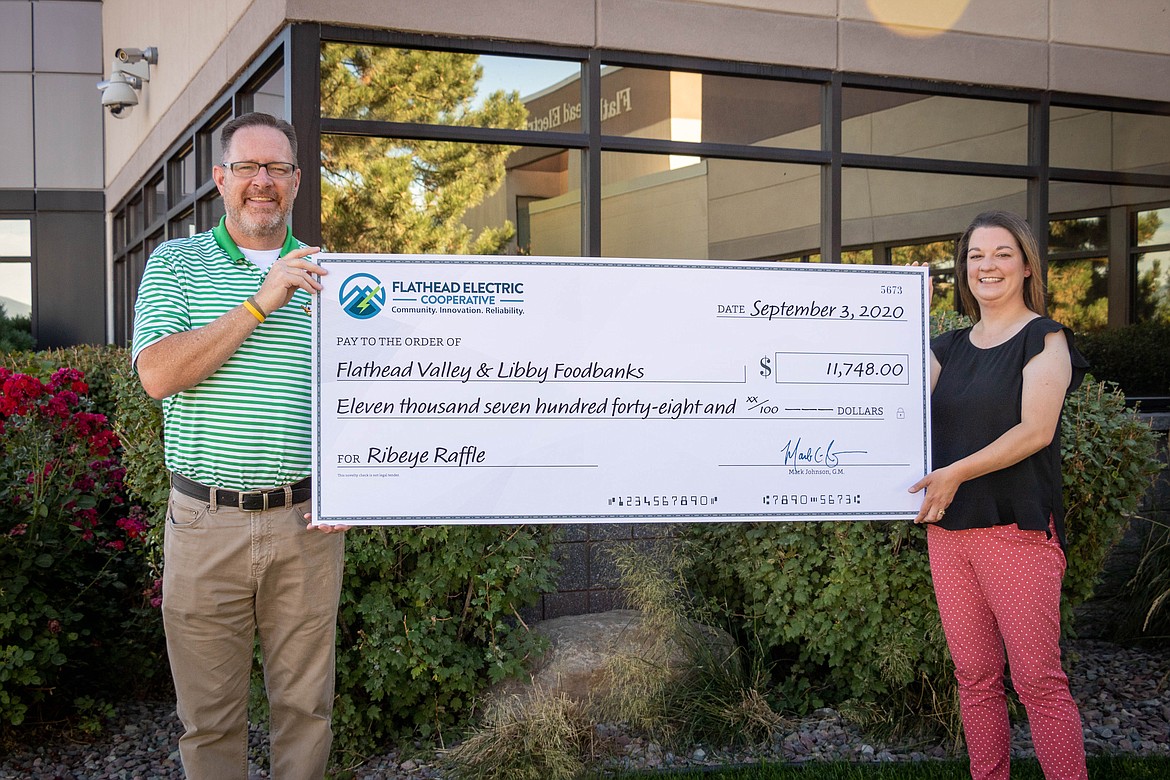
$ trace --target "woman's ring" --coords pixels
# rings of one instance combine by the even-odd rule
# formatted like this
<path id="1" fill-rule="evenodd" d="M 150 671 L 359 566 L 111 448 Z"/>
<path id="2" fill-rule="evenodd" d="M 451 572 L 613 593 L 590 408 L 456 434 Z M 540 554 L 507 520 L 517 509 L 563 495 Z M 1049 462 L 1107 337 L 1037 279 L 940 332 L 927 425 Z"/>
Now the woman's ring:
<path id="1" fill-rule="evenodd" d="M 938 519 L 940 519 L 940 520 L 944 517 L 945 513 L 945 509 L 940 509 L 937 514 Z"/>

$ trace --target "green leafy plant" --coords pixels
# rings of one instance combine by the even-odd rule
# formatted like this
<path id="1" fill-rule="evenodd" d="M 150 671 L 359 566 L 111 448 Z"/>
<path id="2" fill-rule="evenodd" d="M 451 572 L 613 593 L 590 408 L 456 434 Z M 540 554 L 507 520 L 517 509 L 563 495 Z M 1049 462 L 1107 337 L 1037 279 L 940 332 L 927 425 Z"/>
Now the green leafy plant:
<path id="1" fill-rule="evenodd" d="M 1165 347 L 1170 341 L 1170 322 L 1157 321 L 1140 323 L 1120 328 L 1077 334 L 1077 344 L 1090 362 L 1095 375 L 1106 381 L 1117 383 L 1127 396 L 1170 396 L 1170 354 Z"/>
<path id="2" fill-rule="evenodd" d="M 0 305 L 0 353 L 24 351 L 32 350 L 36 345 L 31 330 L 31 319 L 27 316 L 9 316 L 3 305 Z"/>
<path id="3" fill-rule="evenodd" d="M 126 499 L 117 437 L 105 416 L 93 411 L 83 373 L 73 368 L 58 368 L 47 381 L 0 367 L 0 631 L 0 722 L 18 726 L 35 704 L 66 712 L 75 695 L 103 693 L 103 681 L 121 679 L 126 665 L 150 664 L 150 655 L 142 652 L 151 637 L 149 613 L 157 594 L 142 548 L 148 524 L 142 507 Z"/>
<path id="4" fill-rule="evenodd" d="M 547 526 L 491 526 L 386 527 L 350 530 L 347 540 L 346 571 L 339 613 L 338 692 L 334 715 L 337 748 L 344 754 L 358 755 L 393 738 L 411 735 L 437 737 L 469 719 L 479 693 L 490 684 L 523 672 L 523 661 L 542 647 L 519 618 L 519 610 L 553 587 L 552 532 Z"/>
<path id="5" fill-rule="evenodd" d="M 853 523 L 836 524 L 770 523 L 691 525 L 686 532 L 700 552 L 694 568 L 696 583 L 708 593 L 727 603 L 740 624 L 739 635 L 755 632 L 773 664 L 784 706 L 803 712 L 828 704 L 850 703 L 846 710 L 869 713 L 868 722 L 884 721 L 895 730 L 926 728 L 957 734 L 954 683 L 931 585 L 922 529 L 903 523 Z M 1113 386 L 1089 379 L 1067 400 L 1062 437 L 1063 473 L 1069 544 L 1062 613 L 1065 629 L 1071 632 L 1073 609 L 1091 595 L 1107 552 L 1116 543 L 1159 467 L 1155 454 L 1156 435 L 1125 406 L 1124 396 Z M 954 327 L 963 323 L 953 319 L 937 327 Z"/>

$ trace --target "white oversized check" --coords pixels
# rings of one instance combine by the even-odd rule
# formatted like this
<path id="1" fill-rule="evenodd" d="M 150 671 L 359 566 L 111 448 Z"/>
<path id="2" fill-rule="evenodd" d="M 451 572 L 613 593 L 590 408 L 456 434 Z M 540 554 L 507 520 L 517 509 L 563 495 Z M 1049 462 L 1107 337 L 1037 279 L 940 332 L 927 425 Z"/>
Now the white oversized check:
<path id="1" fill-rule="evenodd" d="M 873 520 L 914 518 L 922 499 L 906 490 L 929 470 L 928 276 L 925 268 L 820 264 L 321 254 L 317 259 L 328 271 L 314 314 L 314 521 L 332 524 L 435 524 L 713 520 Z"/>

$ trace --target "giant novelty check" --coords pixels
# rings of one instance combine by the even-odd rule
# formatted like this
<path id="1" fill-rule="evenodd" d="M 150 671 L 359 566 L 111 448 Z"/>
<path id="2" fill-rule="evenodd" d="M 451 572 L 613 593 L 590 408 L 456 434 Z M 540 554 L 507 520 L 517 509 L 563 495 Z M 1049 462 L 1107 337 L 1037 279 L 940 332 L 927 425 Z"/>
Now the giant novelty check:
<path id="1" fill-rule="evenodd" d="M 913 518 L 922 500 L 906 490 L 929 470 L 928 276 L 925 268 L 816 264 L 321 254 L 317 259 L 328 271 L 314 313 L 314 521 L 332 524 L 442 524 L 713 520 L 872 520 Z"/>

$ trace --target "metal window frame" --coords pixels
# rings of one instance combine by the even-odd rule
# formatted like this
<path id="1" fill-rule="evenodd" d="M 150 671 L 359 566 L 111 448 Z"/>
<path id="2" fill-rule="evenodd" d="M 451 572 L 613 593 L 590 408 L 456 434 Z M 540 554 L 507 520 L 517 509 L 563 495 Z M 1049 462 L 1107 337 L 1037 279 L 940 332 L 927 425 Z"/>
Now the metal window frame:
<path id="1" fill-rule="evenodd" d="M 161 172 L 167 182 L 168 209 L 136 236 L 128 236 L 113 261 L 122 260 L 150 234 L 169 229 L 172 221 L 192 207 L 198 223 L 198 203 L 212 193 L 213 183 L 205 182 L 179 201 L 171 199 L 169 162 L 188 144 L 197 149 L 199 136 L 219 115 L 236 115 L 251 108 L 249 90 L 283 67 L 285 112 L 297 130 L 300 144 L 298 164 L 311 171 L 319 162 L 321 134 L 503 144 L 580 150 L 581 154 L 581 255 L 601 256 L 601 169 L 603 152 L 621 152 L 816 165 L 821 167 L 820 246 L 815 248 L 824 262 L 839 262 L 842 249 L 842 173 L 847 168 L 1016 179 L 1026 184 L 1027 218 L 1037 235 L 1046 272 L 1050 184 L 1055 181 L 1164 188 L 1170 193 L 1170 175 L 1050 167 L 1049 118 L 1054 106 L 1170 116 L 1170 103 L 1029 89 L 995 87 L 770 64 L 727 61 L 596 48 L 453 37 L 312 23 L 289 23 L 264 47 L 225 91 L 200 115 L 112 211 L 122 214 L 130 200 Z M 580 132 L 514 130 L 325 118 L 320 113 L 320 51 L 324 43 L 344 43 L 578 62 L 581 68 L 582 111 Z M 602 134 L 598 111 L 602 65 L 610 65 L 817 84 L 822 87 L 821 148 L 816 150 L 702 142 L 686 142 Z M 1026 164 L 1006 164 L 842 152 L 842 95 L 848 87 L 1018 103 L 1028 107 L 1028 148 Z M 320 243 L 321 210 L 319 177 L 305 176 L 293 215 L 293 232 L 306 241 Z M 1127 232 L 1122 255 L 1128 268 L 1133 251 Z"/>

